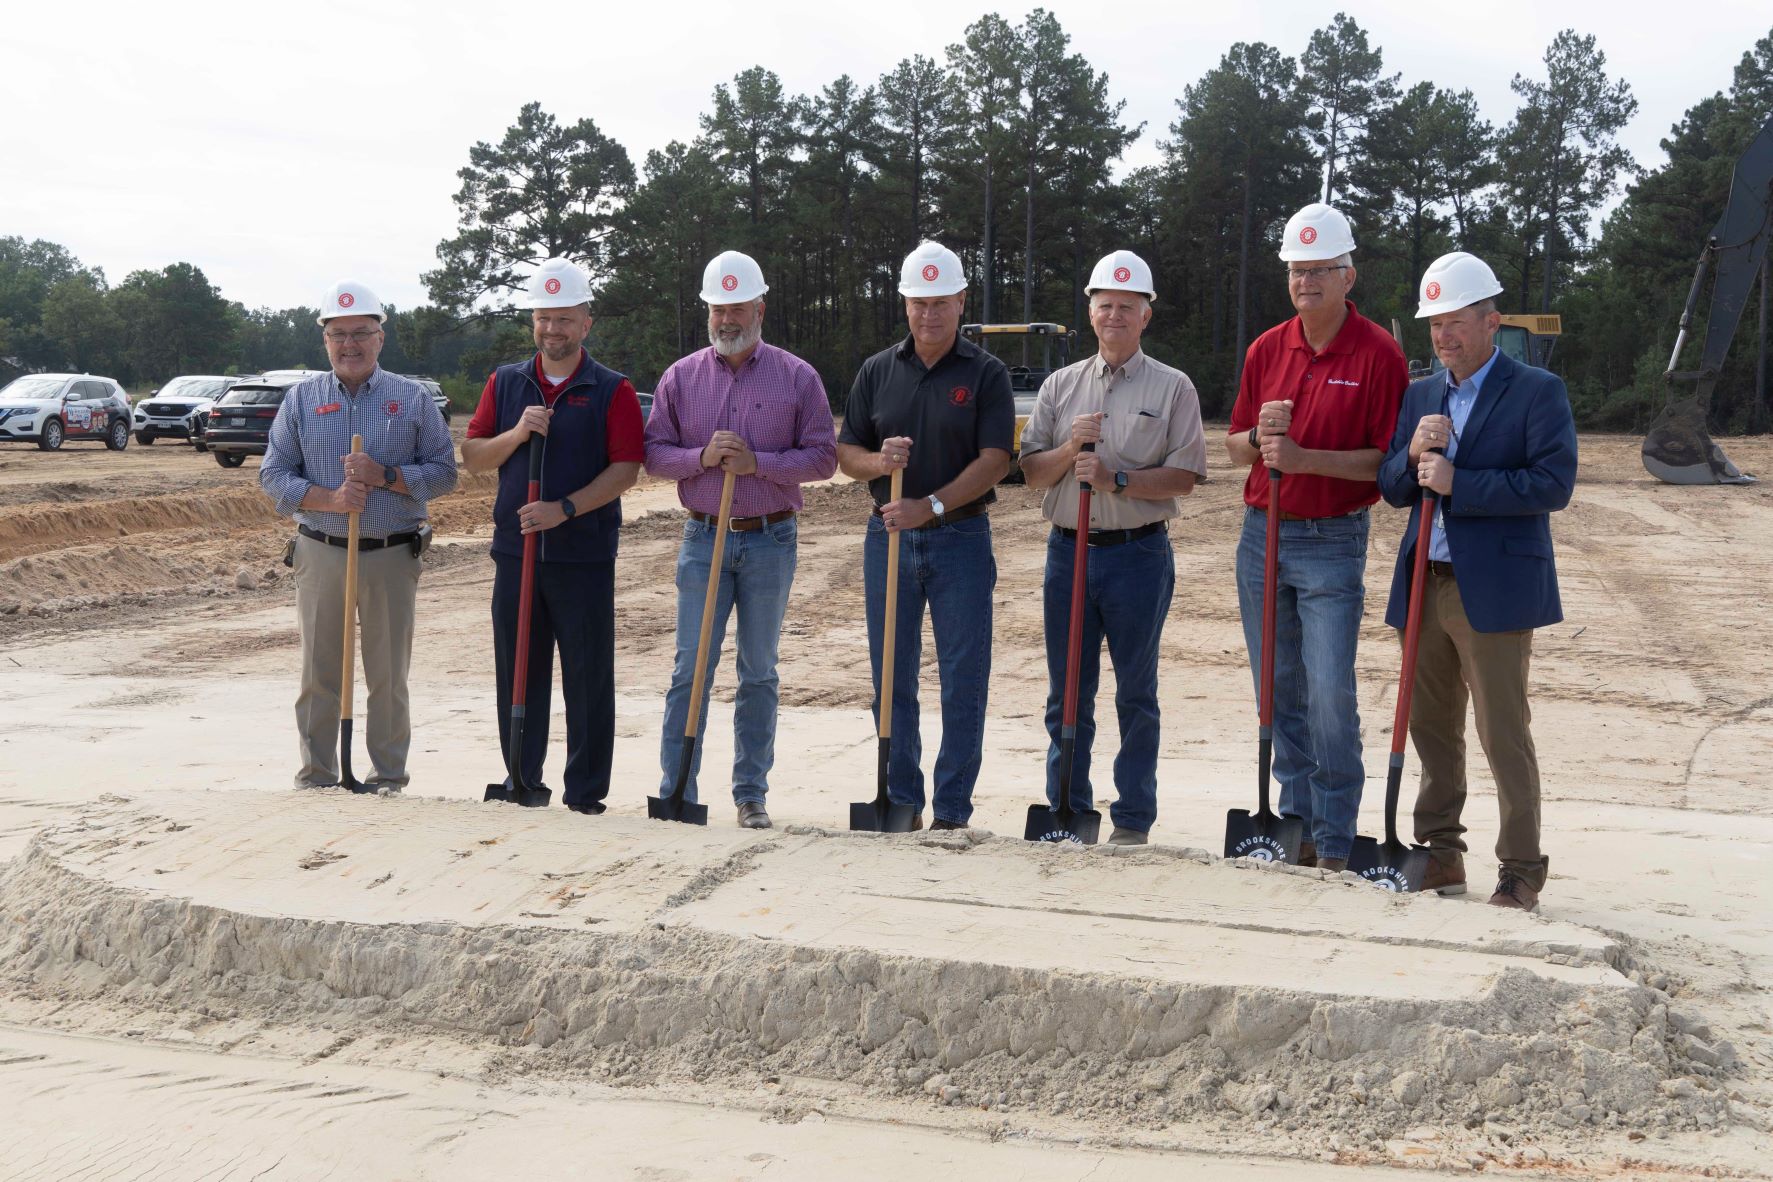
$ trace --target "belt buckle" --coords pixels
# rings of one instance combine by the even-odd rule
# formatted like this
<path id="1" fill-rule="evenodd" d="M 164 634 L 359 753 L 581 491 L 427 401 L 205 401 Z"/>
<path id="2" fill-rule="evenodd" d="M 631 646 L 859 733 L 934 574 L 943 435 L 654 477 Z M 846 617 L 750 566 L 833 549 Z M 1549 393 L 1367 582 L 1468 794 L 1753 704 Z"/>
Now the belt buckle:
<path id="1" fill-rule="evenodd" d="M 744 519 L 736 517 L 728 517 L 727 529 L 729 533 L 746 532 L 739 527 L 739 522 Z"/>

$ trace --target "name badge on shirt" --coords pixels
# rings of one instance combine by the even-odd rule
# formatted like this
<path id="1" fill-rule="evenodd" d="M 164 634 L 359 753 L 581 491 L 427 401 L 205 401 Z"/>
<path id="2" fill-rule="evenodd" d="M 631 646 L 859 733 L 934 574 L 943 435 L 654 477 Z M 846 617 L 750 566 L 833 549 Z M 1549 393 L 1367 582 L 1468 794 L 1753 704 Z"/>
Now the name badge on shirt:
<path id="1" fill-rule="evenodd" d="M 342 404 L 335 402 L 318 406 L 314 412 L 319 415 L 325 415 L 335 413 L 342 409 Z"/>
<path id="2" fill-rule="evenodd" d="M 399 414 L 401 407 L 401 403 L 397 401 L 390 401 L 385 404 L 384 409 L 390 416 Z"/>

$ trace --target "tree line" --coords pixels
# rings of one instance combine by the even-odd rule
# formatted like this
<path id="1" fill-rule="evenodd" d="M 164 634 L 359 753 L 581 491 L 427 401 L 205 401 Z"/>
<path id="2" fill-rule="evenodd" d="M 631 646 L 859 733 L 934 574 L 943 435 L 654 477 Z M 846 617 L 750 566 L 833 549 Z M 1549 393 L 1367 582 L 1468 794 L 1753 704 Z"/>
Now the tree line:
<path id="1" fill-rule="evenodd" d="M 1354 19 L 1340 13 L 1295 48 L 1241 41 L 1181 94 L 1165 128 L 1129 124 L 1105 74 L 1074 50 L 1057 17 L 1038 7 L 1017 24 L 995 13 L 973 23 L 939 60 L 913 55 L 870 83 L 843 74 L 811 95 L 790 94 L 772 71 L 756 66 L 714 87 L 696 132 L 634 160 L 589 117 L 569 123 L 530 103 L 498 142 L 471 145 L 455 197 L 459 224 L 423 277 L 430 303 L 394 314 L 385 364 L 477 385 L 490 365 L 523 353 L 527 333 L 511 302 L 531 266 L 559 254 L 583 263 L 597 288 L 594 351 L 647 390 L 671 361 L 707 343 L 699 280 L 706 260 L 725 248 L 757 256 L 771 285 L 765 336 L 813 362 L 839 405 L 861 359 L 904 333 L 897 264 L 920 238 L 935 237 L 962 255 L 971 277 L 970 320 L 1058 320 L 1080 330 L 1080 351 L 1092 348 L 1082 289 L 1095 258 L 1119 246 L 1137 250 L 1155 267 L 1159 300 L 1147 347 L 1192 374 L 1209 416 L 1228 412 L 1244 348 L 1260 331 L 1292 314 L 1275 250 L 1284 220 L 1305 202 L 1326 198 L 1351 216 L 1359 242 L 1357 304 L 1379 322 L 1400 321 L 1407 355 L 1427 361 L 1427 332 L 1413 319 L 1417 278 L 1434 256 L 1459 248 L 1484 256 L 1507 286 L 1503 310 L 1560 312 L 1565 328 L 1554 357 L 1585 428 L 1641 429 L 1664 401 L 1661 377 L 1698 250 L 1724 203 L 1733 162 L 1773 110 L 1773 30 L 1744 52 L 1725 88 L 1693 104 L 1661 143 L 1668 161 L 1646 170 L 1617 141 L 1638 103 L 1592 35 L 1560 31 L 1534 67 L 1512 78 L 1516 107 L 1502 123 L 1485 117 L 1472 93 L 1402 76 Z M 188 263 L 131 275 L 113 289 L 57 245 L 0 238 L 0 366 L 104 368 L 134 384 L 194 370 L 324 363 L 309 309 L 249 310 L 227 301 Z M 1751 330 L 1741 334 L 1713 405 L 1714 430 L 1765 429 L 1756 412 Z M 1144 134 L 1157 136 L 1159 163 L 1118 171 L 1127 149 Z M 1595 230 L 1595 213 L 1622 191 L 1623 199 Z"/>

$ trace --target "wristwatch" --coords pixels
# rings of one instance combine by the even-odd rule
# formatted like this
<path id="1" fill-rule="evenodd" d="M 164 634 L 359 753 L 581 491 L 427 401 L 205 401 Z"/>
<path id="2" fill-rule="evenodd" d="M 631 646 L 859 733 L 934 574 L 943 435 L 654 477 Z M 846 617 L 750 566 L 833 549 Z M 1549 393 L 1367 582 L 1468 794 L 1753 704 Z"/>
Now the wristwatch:
<path id="1" fill-rule="evenodd" d="M 1116 471 L 1114 474 L 1112 491 L 1116 493 L 1124 493 L 1129 485 L 1128 474 L 1124 471 Z"/>
<path id="2" fill-rule="evenodd" d="M 397 481 L 400 475 L 398 467 L 393 466 L 384 466 L 383 474 L 384 480 L 384 488 L 392 488 Z"/>
<path id="3" fill-rule="evenodd" d="M 1257 426 L 1252 426 L 1248 434 L 1248 441 L 1251 447 L 1259 449 L 1260 444 Z"/>
<path id="4" fill-rule="evenodd" d="M 570 520 L 576 515 L 576 507 L 570 497 L 561 497 L 557 503 L 562 510 L 565 516 L 565 520 Z"/>
<path id="5" fill-rule="evenodd" d="M 935 516 L 939 518 L 943 516 L 945 512 L 945 507 L 940 499 L 936 495 L 932 494 L 927 498 Z"/>

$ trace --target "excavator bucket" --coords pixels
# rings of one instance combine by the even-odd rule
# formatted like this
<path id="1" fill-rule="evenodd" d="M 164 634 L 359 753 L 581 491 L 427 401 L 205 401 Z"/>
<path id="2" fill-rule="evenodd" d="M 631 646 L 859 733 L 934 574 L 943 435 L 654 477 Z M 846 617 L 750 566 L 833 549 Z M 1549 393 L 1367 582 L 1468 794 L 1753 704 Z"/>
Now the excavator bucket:
<path id="1" fill-rule="evenodd" d="M 1740 484 L 1755 483 L 1755 478 L 1740 471 L 1708 433 L 1699 399 L 1695 396 L 1671 402 L 1651 425 L 1642 445 L 1642 459 L 1647 472 L 1663 482 L 1680 485 Z"/>

